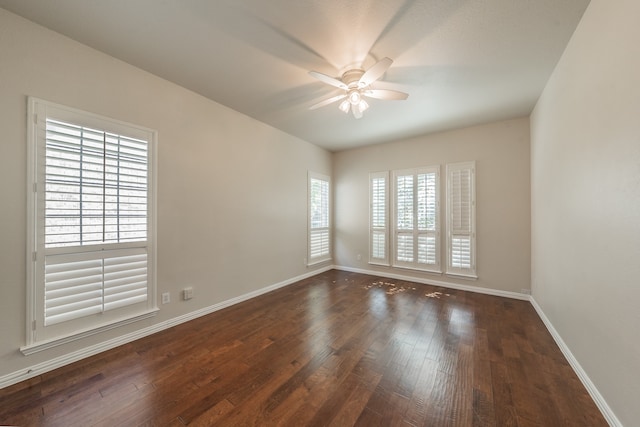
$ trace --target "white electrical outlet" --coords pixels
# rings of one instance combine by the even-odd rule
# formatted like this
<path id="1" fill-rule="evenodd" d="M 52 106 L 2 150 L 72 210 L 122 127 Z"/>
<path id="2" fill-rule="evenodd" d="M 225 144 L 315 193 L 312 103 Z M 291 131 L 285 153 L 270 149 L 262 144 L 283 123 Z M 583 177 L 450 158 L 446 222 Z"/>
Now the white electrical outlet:
<path id="1" fill-rule="evenodd" d="M 362 256 L 361 254 L 357 254 L 357 260 L 360 261 L 362 260 Z"/>
<path id="2" fill-rule="evenodd" d="M 183 289 L 183 300 L 189 300 L 193 298 L 193 289 L 192 287 L 188 287 L 188 288 Z"/>
<path id="3" fill-rule="evenodd" d="M 170 303 L 170 293 L 168 292 L 164 292 L 166 293 L 162 293 L 162 304 L 165 304 Z"/>

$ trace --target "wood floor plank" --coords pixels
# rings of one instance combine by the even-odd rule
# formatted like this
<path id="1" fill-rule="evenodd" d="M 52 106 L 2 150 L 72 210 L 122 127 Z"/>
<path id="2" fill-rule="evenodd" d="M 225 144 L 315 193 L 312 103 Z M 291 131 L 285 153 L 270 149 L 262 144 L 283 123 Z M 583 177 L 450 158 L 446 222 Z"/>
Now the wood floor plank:
<path id="1" fill-rule="evenodd" d="M 491 362 L 490 367 L 491 367 L 492 389 L 494 400 L 494 406 L 495 422 L 497 426 L 514 427 L 518 426 L 518 422 L 512 395 L 512 384 L 507 367 L 503 363 L 495 362 Z"/>
<path id="2" fill-rule="evenodd" d="M 47 426 L 320 426 L 433 426 L 522 427 L 563 426 L 599 427 L 607 424 L 529 302 L 520 301 L 362 274 L 330 270 L 275 291 L 0 390 L 0 425 Z"/>
<path id="3" fill-rule="evenodd" d="M 417 375 L 416 384 L 409 402 L 405 416 L 406 421 L 411 425 L 420 426 L 424 424 L 427 417 L 427 413 L 430 397 L 434 386 L 438 366 L 437 362 L 426 359 L 421 367 L 420 371 Z"/>
<path id="4" fill-rule="evenodd" d="M 223 399 L 211 408 L 194 420 L 195 421 L 189 424 L 194 427 L 200 427 L 198 426 L 207 427 L 212 426 L 218 424 L 233 408 L 234 410 L 234 405 L 226 399 Z M 184 425 L 181 420 L 179 424 Z"/>
<path id="5" fill-rule="evenodd" d="M 473 346 L 473 372 L 472 376 L 473 386 L 473 417 L 472 426 L 484 427 L 495 426 L 495 418 L 493 392 L 491 374 L 491 364 L 490 360 L 488 342 L 486 329 L 476 327 Z"/>
<path id="6" fill-rule="evenodd" d="M 367 371 L 367 377 L 357 376 L 357 381 L 353 390 L 348 396 L 340 395 L 338 399 L 344 399 L 341 403 L 341 405 L 332 416 L 329 426 L 335 427 L 350 426 L 354 425 L 362 412 L 365 408 L 368 401 L 371 395 L 381 379 L 381 375 L 373 371 Z"/>

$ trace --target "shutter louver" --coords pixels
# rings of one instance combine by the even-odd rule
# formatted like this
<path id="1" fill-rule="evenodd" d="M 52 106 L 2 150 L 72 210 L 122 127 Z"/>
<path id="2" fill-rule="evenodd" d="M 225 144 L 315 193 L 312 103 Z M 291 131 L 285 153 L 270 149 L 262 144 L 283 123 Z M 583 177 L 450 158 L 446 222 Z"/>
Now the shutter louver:
<path id="1" fill-rule="evenodd" d="M 329 234 L 328 230 L 312 230 L 310 234 L 310 258 L 316 258 L 321 257 L 329 253 Z"/>
<path id="2" fill-rule="evenodd" d="M 453 236 L 451 239 L 451 266 L 455 268 L 467 269 L 471 269 L 471 242 L 469 237 Z"/>
<path id="3" fill-rule="evenodd" d="M 386 259 L 386 233 L 383 231 L 372 231 L 372 252 L 371 256 L 373 259 L 384 260 Z"/>
<path id="4" fill-rule="evenodd" d="M 412 230 L 414 221 L 414 181 L 413 175 L 399 175 L 396 180 L 396 226 L 398 230 Z"/>
<path id="5" fill-rule="evenodd" d="M 384 178 L 374 178 L 372 181 L 372 227 L 377 228 L 386 228 L 386 183 Z"/>
<path id="6" fill-rule="evenodd" d="M 436 238 L 434 236 L 424 235 L 419 235 L 418 242 L 418 262 L 422 264 L 437 264 L 436 242 Z"/>
<path id="7" fill-rule="evenodd" d="M 128 251 L 128 254 L 104 259 L 104 311 L 118 308 L 124 306 L 146 301 L 147 297 L 147 254 L 140 250 Z"/>
<path id="8" fill-rule="evenodd" d="M 451 230 L 453 234 L 464 233 L 469 233 L 471 230 L 471 170 L 460 170 L 452 171 L 451 176 L 452 193 L 451 194 Z"/>
<path id="9" fill-rule="evenodd" d="M 51 325 L 147 300 L 147 254 L 143 248 L 127 249 L 46 256 L 45 263 L 45 325 Z"/>
<path id="10" fill-rule="evenodd" d="M 98 313 L 102 312 L 102 301 L 103 297 L 102 284 L 102 259 L 87 259 L 80 254 L 47 257 L 45 263 L 45 309 L 44 324 L 48 326 L 54 324 Z"/>
<path id="11" fill-rule="evenodd" d="M 45 247 L 83 246 L 94 244 L 146 241 L 147 236 L 147 197 L 148 191 L 147 172 L 148 154 L 146 141 L 124 137 L 53 120 L 46 120 L 45 172 Z"/>
<path id="12" fill-rule="evenodd" d="M 413 254 L 414 252 L 413 233 L 398 233 L 397 237 L 397 241 L 396 245 L 397 249 L 396 260 L 403 262 L 413 262 L 414 258 Z"/>
<path id="13" fill-rule="evenodd" d="M 427 174 L 418 174 L 418 198 L 418 228 L 422 231 L 435 231 L 437 218 L 436 217 L 436 177 L 435 173 L 431 173 Z"/>

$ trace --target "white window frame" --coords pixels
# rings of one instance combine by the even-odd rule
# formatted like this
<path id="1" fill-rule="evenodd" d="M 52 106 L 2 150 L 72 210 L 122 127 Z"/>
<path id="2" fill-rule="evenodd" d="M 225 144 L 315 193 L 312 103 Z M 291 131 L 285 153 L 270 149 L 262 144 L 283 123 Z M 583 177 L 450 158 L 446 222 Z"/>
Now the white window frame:
<path id="1" fill-rule="evenodd" d="M 475 161 L 446 164 L 447 184 L 447 266 L 446 271 L 447 275 L 458 276 L 466 278 L 477 279 L 476 264 L 476 194 Z M 466 191 L 459 185 L 461 174 L 469 178 L 468 187 Z M 460 243 L 456 244 L 455 240 L 461 241 L 467 239 L 465 247 L 466 254 L 455 254 L 459 251 Z"/>
<path id="2" fill-rule="evenodd" d="M 441 267 L 440 221 L 440 166 L 430 166 L 415 169 L 399 170 L 393 171 L 391 184 L 392 192 L 392 196 L 391 203 L 393 203 L 392 214 L 392 265 L 395 267 L 405 268 L 433 273 L 442 273 Z M 418 224 L 418 193 L 417 188 L 418 176 L 424 174 L 435 174 L 435 223 L 434 230 L 420 230 Z M 398 229 L 398 195 L 397 188 L 398 178 L 402 176 L 413 176 L 413 225 L 411 229 Z M 434 263 L 430 264 L 419 262 L 419 239 L 424 236 L 435 238 Z M 398 241 L 400 235 L 410 236 L 412 240 L 412 253 L 413 261 L 399 260 L 398 257 L 399 246 Z"/>
<path id="3" fill-rule="evenodd" d="M 27 182 L 28 204 L 27 251 L 27 300 L 26 345 L 20 349 L 25 354 L 30 354 L 152 316 L 157 312 L 155 269 L 156 262 L 156 167 L 157 132 L 153 130 L 31 97 L 28 100 L 28 173 Z M 45 246 L 45 162 L 47 131 L 47 120 L 55 120 L 87 128 L 146 141 L 147 158 L 146 217 L 146 239 L 119 243 L 73 244 L 61 247 Z M 54 321 L 51 316 L 45 316 L 45 263 L 51 268 L 58 262 L 95 262 L 104 264 L 100 275 L 103 288 L 100 298 L 103 307 L 102 312 L 68 320 Z M 136 298 L 127 297 L 126 306 L 114 304 L 110 307 L 104 292 L 109 262 L 125 262 L 123 256 L 145 260 L 138 263 L 144 281 L 138 282 L 137 287 L 146 286 L 146 294 Z M 77 269 L 70 274 L 77 274 Z"/>
<path id="4" fill-rule="evenodd" d="M 370 213 L 369 218 L 370 222 L 369 243 L 369 264 L 389 266 L 389 171 L 370 173 L 369 178 L 369 183 Z M 380 195 L 382 195 L 382 201 L 380 201 Z M 383 242 L 379 243 L 382 238 Z"/>
<path id="5" fill-rule="evenodd" d="M 307 248 L 307 265 L 309 266 L 328 261 L 332 259 L 331 213 L 331 180 L 329 176 L 314 172 L 308 171 L 308 194 L 307 198 L 308 202 L 308 213 L 307 217 L 308 221 L 307 232 L 308 241 Z M 326 200 L 322 200 L 320 206 L 322 217 L 326 217 L 326 221 L 324 225 L 320 226 L 314 226 L 313 216 L 314 212 L 312 196 L 312 187 L 313 181 L 319 181 L 326 184 L 327 188 Z M 316 249 L 319 243 L 321 248 L 318 254 Z M 320 238 L 320 243 L 317 242 Z"/>

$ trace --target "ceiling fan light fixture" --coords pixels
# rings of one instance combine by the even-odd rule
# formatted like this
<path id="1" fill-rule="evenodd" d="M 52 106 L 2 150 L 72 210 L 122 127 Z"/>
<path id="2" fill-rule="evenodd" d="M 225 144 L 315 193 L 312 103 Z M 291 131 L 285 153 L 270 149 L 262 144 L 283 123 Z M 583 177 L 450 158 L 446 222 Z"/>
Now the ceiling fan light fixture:
<path id="1" fill-rule="evenodd" d="M 342 112 L 346 113 L 350 113 L 349 112 L 351 106 L 351 102 L 347 99 L 346 99 L 340 103 L 339 108 Z"/>
<path id="2" fill-rule="evenodd" d="M 363 99 L 361 99 L 358 105 L 359 108 L 361 112 L 363 112 L 369 108 L 369 104 Z"/>
<path id="3" fill-rule="evenodd" d="M 360 103 L 362 99 L 362 97 L 359 91 L 360 90 L 351 90 L 348 97 L 349 101 L 352 105 L 356 105 Z"/>

